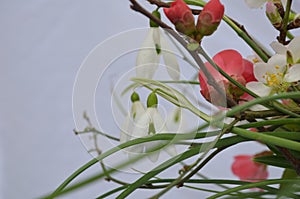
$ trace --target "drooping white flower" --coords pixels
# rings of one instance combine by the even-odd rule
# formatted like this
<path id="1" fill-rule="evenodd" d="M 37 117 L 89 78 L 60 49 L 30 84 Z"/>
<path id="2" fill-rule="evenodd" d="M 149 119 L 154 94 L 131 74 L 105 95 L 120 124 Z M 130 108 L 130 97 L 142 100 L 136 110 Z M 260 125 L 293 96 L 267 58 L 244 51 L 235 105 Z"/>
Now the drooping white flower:
<path id="1" fill-rule="evenodd" d="M 133 129 L 131 137 L 133 139 L 149 136 L 160 133 L 168 133 L 168 131 L 164 120 L 159 112 L 157 108 L 157 99 L 156 94 L 152 93 L 151 93 L 148 98 L 147 106 L 148 106 L 144 114 L 140 117 L 135 126 Z M 167 141 L 151 141 L 153 142 L 149 142 L 137 145 L 132 146 L 130 150 L 129 156 L 133 156 L 137 154 L 143 153 L 147 153 L 148 157 L 152 162 L 156 162 L 159 156 L 159 151 L 151 151 L 154 149 L 167 143 L 165 142 Z M 174 145 L 169 145 L 165 147 L 164 146 L 164 150 L 170 155 L 173 156 L 177 154 L 176 149 Z M 149 98 L 150 100 L 151 101 L 155 101 L 149 103 Z"/>
<path id="2" fill-rule="evenodd" d="M 285 92 L 291 84 L 293 82 L 300 80 L 300 64 L 296 64 L 289 67 L 286 62 L 286 56 L 284 55 L 276 54 L 270 58 L 267 63 L 259 62 L 254 65 L 254 73 L 255 77 L 259 82 L 250 82 L 246 84 L 246 87 L 255 93 L 260 96 L 267 96 L 276 93 Z"/>
<path id="3" fill-rule="evenodd" d="M 245 0 L 245 3 L 251 8 L 259 8 L 263 6 L 264 4 L 265 3 L 269 1 L 273 1 L 271 0 Z M 281 0 L 282 3 L 285 7 L 286 3 L 286 0 Z"/>
<path id="4" fill-rule="evenodd" d="M 291 40 L 291 41 L 288 45 L 284 45 L 280 43 L 275 41 L 270 44 L 274 51 L 278 54 L 286 55 L 289 62 L 292 62 L 289 64 L 293 64 L 300 63 L 300 36 L 298 36 Z M 292 59 L 289 59 L 290 58 Z"/>
<path id="5" fill-rule="evenodd" d="M 182 109 L 180 107 L 176 107 L 174 110 L 170 111 L 171 112 L 167 115 L 166 126 L 167 127 L 169 132 L 174 133 L 183 133 L 185 130 L 186 132 L 187 122 L 183 116 Z"/>
<path id="6" fill-rule="evenodd" d="M 168 73 L 170 77 L 174 80 L 179 80 L 180 76 L 180 69 L 175 55 L 171 50 L 170 46 L 164 37 L 162 32 L 159 28 L 151 27 L 138 53 L 136 61 L 136 73 L 138 77 L 152 79 L 160 61 L 160 57 L 162 56 Z"/>
<path id="7" fill-rule="evenodd" d="M 145 108 L 143 104 L 140 102 L 138 94 L 135 92 L 131 95 L 131 99 L 132 103 L 131 109 L 127 115 L 121 128 L 120 138 L 120 142 L 123 143 L 128 141 L 132 139 L 132 132 L 134 127 L 136 126 L 137 122 L 145 112 Z"/>

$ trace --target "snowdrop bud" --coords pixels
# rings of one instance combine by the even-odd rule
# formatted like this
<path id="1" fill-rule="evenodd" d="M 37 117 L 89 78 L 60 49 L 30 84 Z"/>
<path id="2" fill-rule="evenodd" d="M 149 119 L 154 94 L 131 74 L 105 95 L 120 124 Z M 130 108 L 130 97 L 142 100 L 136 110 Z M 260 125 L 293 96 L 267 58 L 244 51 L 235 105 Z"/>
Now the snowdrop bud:
<path id="1" fill-rule="evenodd" d="M 131 96 L 131 100 L 132 102 L 139 101 L 140 100 L 139 95 L 135 92 L 133 92 Z"/>
<path id="2" fill-rule="evenodd" d="M 147 102 L 147 106 L 148 108 L 153 107 L 157 107 L 158 101 L 156 94 L 153 92 L 148 96 Z"/>
<path id="3" fill-rule="evenodd" d="M 277 6 L 272 2 L 267 2 L 266 7 L 266 14 L 268 18 L 272 24 L 276 29 L 280 28 L 282 23 L 282 19 L 278 10 Z"/>
<path id="4" fill-rule="evenodd" d="M 152 15 L 158 18 L 159 19 L 161 19 L 161 16 L 158 10 L 156 10 L 152 12 Z M 160 26 L 152 20 L 150 20 L 150 27 L 154 27 L 155 28 Z"/>

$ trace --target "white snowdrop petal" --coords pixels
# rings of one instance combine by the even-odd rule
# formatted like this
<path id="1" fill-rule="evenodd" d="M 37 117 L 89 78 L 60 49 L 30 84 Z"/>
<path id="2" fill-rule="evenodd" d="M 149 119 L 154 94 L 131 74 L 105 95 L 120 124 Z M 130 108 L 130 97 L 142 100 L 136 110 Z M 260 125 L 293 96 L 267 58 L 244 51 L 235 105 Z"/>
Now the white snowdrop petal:
<path id="1" fill-rule="evenodd" d="M 146 78 L 147 78 L 151 79 L 154 75 L 156 69 L 157 69 L 159 62 L 159 56 L 156 51 L 154 39 L 153 41 L 153 31 L 150 30 L 145 39 L 138 53 L 136 61 L 136 73 L 137 77 Z"/>
<path id="2" fill-rule="evenodd" d="M 165 122 L 161 115 L 158 111 L 157 108 L 148 108 L 151 109 L 151 118 L 153 122 L 156 132 L 157 133 L 161 133 L 159 132 L 165 131 L 165 132 L 167 131 Z"/>
<path id="3" fill-rule="evenodd" d="M 172 51 L 169 44 L 168 44 L 167 40 L 163 37 L 161 37 L 161 46 L 163 59 L 167 69 L 167 71 L 170 76 L 173 80 L 179 80 L 180 78 L 180 68 L 176 57 Z"/>
<path id="4" fill-rule="evenodd" d="M 266 2 L 268 1 L 266 0 L 245 0 L 245 3 L 251 8 L 259 8 Z"/>
<path id="5" fill-rule="evenodd" d="M 160 152 L 160 150 L 153 151 L 153 149 L 158 148 L 161 144 L 162 146 L 162 141 L 151 141 L 153 142 L 148 142 L 144 144 L 145 146 L 145 150 L 147 153 L 148 158 L 153 162 L 156 162 L 158 160 Z"/>
<path id="6" fill-rule="evenodd" d="M 161 37 L 161 32 L 159 28 L 150 28 L 150 33 L 151 33 L 154 44 L 156 44 L 160 45 L 162 36 Z"/>
<path id="7" fill-rule="evenodd" d="M 129 159 L 132 159 L 137 157 L 137 155 L 141 155 L 139 154 L 143 153 L 144 149 L 144 145 L 143 144 L 139 144 L 137 145 L 136 145 L 126 148 L 126 151 L 128 154 Z"/>
<path id="8" fill-rule="evenodd" d="M 291 82 L 295 82 L 299 80 L 300 80 L 300 64 L 296 64 L 294 65 L 290 68 L 289 69 L 287 73 L 284 78 L 286 80 L 284 81 Z"/>
<path id="9" fill-rule="evenodd" d="M 266 86 L 261 82 L 250 82 L 246 84 L 246 88 L 247 88 L 258 95 L 259 96 L 263 97 L 264 96 L 268 96 L 270 93 L 272 89 L 270 87 Z"/>
<path id="10" fill-rule="evenodd" d="M 132 117 L 135 117 L 132 119 L 136 120 L 142 116 L 145 112 L 145 108 L 144 105 L 140 102 L 142 101 L 135 101 L 134 103 L 133 101 L 132 107 L 131 114 L 132 112 Z"/>
<path id="11" fill-rule="evenodd" d="M 178 154 L 176 149 L 175 145 L 172 145 L 172 144 L 164 148 L 165 151 L 171 156 L 172 156 L 172 157 L 177 155 Z"/>
<path id="12" fill-rule="evenodd" d="M 131 136 L 131 131 L 132 129 L 130 127 L 130 120 L 131 120 L 129 115 L 127 115 L 121 127 L 120 138 L 120 143 L 123 143 L 129 141 Z"/>
<path id="13" fill-rule="evenodd" d="M 148 135 L 149 124 L 151 121 L 151 119 L 148 108 L 145 113 L 139 118 L 135 124 L 134 129 L 133 127 L 132 137 L 133 139 L 143 137 Z"/>

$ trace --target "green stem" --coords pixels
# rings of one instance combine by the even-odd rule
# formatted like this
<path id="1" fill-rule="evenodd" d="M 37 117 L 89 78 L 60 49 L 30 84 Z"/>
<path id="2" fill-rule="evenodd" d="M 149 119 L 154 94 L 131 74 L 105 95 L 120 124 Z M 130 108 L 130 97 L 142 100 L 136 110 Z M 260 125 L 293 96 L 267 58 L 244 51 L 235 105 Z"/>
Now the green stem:
<path id="1" fill-rule="evenodd" d="M 230 18 L 225 15 L 224 15 L 223 19 L 238 35 L 250 46 L 261 59 L 265 62 L 269 59 L 268 55 L 266 55 L 260 47 L 250 38 L 248 34 L 236 25 Z"/>
<path id="2" fill-rule="evenodd" d="M 88 127 L 86 128 L 82 131 L 78 131 L 74 130 L 75 134 L 77 135 L 89 133 L 95 133 L 106 137 L 112 140 L 117 141 L 119 142 L 120 140 L 119 138 L 112 136 L 108 134 L 102 132 L 98 130 L 93 127 Z"/>
<path id="3" fill-rule="evenodd" d="M 178 141 L 182 140 L 197 139 L 197 135 L 194 134 L 196 133 L 182 134 L 173 134 L 169 133 L 167 134 L 158 134 L 148 137 L 140 138 L 133 140 L 127 142 L 119 145 L 103 153 L 96 158 L 93 159 L 81 167 L 72 174 L 60 185 L 57 188 L 50 196 L 46 197 L 47 198 L 53 198 L 53 196 L 59 195 L 60 192 L 67 187 L 68 183 L 69 184 L 77 177 L 86 170 L 98 162 L 111 155 L 125 148 L 135 145 L 147 142 L 149 142 L 157 140 L 171 140 L 175 142 Z M 200 135 L 200 138 L 203 138 L 203 135 Z"/>
<path id="4" fill-rule="evenodd" d="M 277 184 L 283 183 L 281 182 L 287 183 L 291 182 L 292 183 L 298 183 L 300 182 L 299 179 L 282 179 L 278 180 L 276 179 L 274 180 L 267 180 L 259 182 L 246 184 L 241 186 L 236 187 L 226 190 L 222 192 L 209 197 L 207 198 L 209 199 L 213 199 L 221 197 L 234 192 L 247 189 L 259 187 L 266 185 Z"/>
<path id="5" fill-rule="evenodd" d="M 269 96 L 258 98 L 255 99 L 238 106 L 234 107 L 226 113 L 226 116 L 229 117 L 235 116 L 235 114 L 242 112 L 242 111 L 247 109 L 255 105 L 259 104 L 263 104 L 267 102 L 272 101 L 279 99 L 287 99 L 291 98 L 293 99 L 300 98 L 300 92 L 289 92 L 287 93 L 283 93 L 276 95 Z"/>
<path id="6" fill-rule="evenodd" d="M 282 118 L 280 119 L 271 119 L 262 121 L 254 122 L 246 124 L 243 124 L 236 127 L 247 129 L 245 128 L 254 128 L 263 126 L 272 125 L 276 125 L 293 124 L 298 124 L 300 123 L 300 119 L 298 118 Z"/>

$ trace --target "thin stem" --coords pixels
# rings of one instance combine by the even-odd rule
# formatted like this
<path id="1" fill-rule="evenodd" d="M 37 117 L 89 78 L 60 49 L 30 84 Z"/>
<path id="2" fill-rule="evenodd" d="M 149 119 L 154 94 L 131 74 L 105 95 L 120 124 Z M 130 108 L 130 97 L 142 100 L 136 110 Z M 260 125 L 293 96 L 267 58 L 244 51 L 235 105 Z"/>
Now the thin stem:
<path id="1" fill-rule="evenodd" d="M 120 139 L 119 138 L 109 135 L 98 130 L 93 127 L 88 127 L 86 128 L 82 131 L 78 131 L 74 130 L 74 133 L 77 135 L 89 133 L 95 133 L 106 137 L 112 140 L 118 141 L 119 143 Z"/>
<path id="2" fill-rule="evenodd" d="M 222 192 L 209 197 L 207 198 L 209 199 L 213 199 L 218 198 L 225 195 L 238 191 L 247 189 L 254 188 L 258 187 L 263 188 L 262 186 L 267 185 L 275 184 L 279 184 L 283 182 L 286 183 L 290 183 L 288 182 L 295 183 L 299 183 L 299 179 L 283 179 L 277 180 L 279 179 L 276 179 L 272 180 L 267 180 L 259 182 L 251 183 L 236 187 L 226 190 Z"/>
<path id="3" fill-rule="evenodd" d="M 261 59 L 265 62 L 269 59 L 269 55 L 253 40 L 247 32 L 243 25 L 240 24 L 236 22 L 236 21 L 225 15 L 224 14 L 223 19 L 238 35 L 239 36 L 250 46 Z M 207 3 L 201 0 L 185 0 L 186 3 L 192 5 L 200 6 L 202 7 Z"/>
<path id="4" fill-rule="evenodd" d="M 184 173 L 181 175 L 171 183 L 164 189 L 150 198 L 151 199 L 156 199 L 158 198 L 167 192 L 172 188 L 177 185 L 179 187 L 183 186 L 183 182 L 184 182 L 189 179 L 190 179 L 190 177 L 197 173 L 200 169 L 204 166 L 216 155 L 221 151 L 224 150 L 221 148 L 216 150 L 212 153 L 194 170 L 190 173 L 187 177 L 183 178 L 185 173 Z"/>

